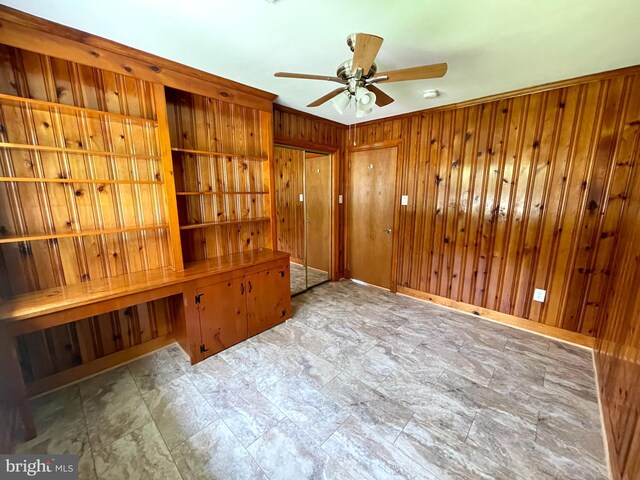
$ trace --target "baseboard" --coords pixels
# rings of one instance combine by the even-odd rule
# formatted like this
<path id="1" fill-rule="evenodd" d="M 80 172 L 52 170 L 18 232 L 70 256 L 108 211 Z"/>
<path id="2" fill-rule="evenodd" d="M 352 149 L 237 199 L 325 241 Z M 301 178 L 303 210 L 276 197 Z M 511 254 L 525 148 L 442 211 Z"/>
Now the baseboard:
<path id="1" fill-rule="evenodd" d="M 614 475 L 614 462 L 612 461 L 616 458 L 616 454 L 613 441 L 614 440 L 608 441 L 614 438 L 608 408 L 602 396 L 602 391 L 600 386 L 602 381 L 596 358 L 596 352 L 594 351 L 592 356 L 595 375 L 596 388 L 601 424 L 608 474 L 609 480 L 620 480 L 619 467 Z M 617 462 L 615 467 L 618 467 Z"/>
<path id="2" fill-rule="evenodd" d="M 460 312 L 469 314 L 502 324 L 530 332 L 585 348 L 593 349 L 595 342 L 595 338 L 579 333 L 573 332 L 556 327 L 534 322 L 525 318 L 519 317 L 461 302 L 409 288 L 398 286 L 397 293 L 429 302 L 441 306 L 453 309 Z"/>
<path id="3" fill-rule="evenodd" d="M 94 375 L 122 365 L 150 353 L 165 347 L 176 341 L 175 336 L 171 333 L 119 351 L 77 366 L 62 371 L 34 381 L 27 384 L 27 391 L 30 396 L 36 396 L 46 392 L 52 391 L 87 378 Z"/>

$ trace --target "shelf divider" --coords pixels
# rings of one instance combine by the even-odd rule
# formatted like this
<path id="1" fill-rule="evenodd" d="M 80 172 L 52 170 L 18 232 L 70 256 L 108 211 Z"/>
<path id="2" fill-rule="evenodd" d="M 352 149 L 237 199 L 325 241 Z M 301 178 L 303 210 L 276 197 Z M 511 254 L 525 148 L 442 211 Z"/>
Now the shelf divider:
<path id="1" fill-rule="evenodd" d="M 0 94 L 0 103 L 5 104 L 11 104 L 28 105 L 33 108 L 40 109 L 56 109 L 74 114 L 80 113 L 93 118 L 100 117 L 105 117 L 127 121 L 134 123 L 142 123 L 157 126 L 158 122 L 156 120 L 121 114 L 114 113 L 82 107 L 74 106 L 34 99 L 6 94 Z"/>
<path id="2" fill-rule="evenodd" d="M 116 229 L 90 230 L 82 232 L 70 232 L 46 234 L 38 234 L 19 236 L 0 236 L 0 244 L 15 243 L 20 242 L 67 238 L 73 238 L 90 236 L 105 235 L 123 233 L 128 233 L 144 231 L 162 230 L 168 228 L 168 224 L 161 225 L 156 225 L 129 227 L 125 227 Z"/>
<path id="3" fill-rule="evenodd" d="M 110 152 L 106 151 L 94 151 L 85 149 L 66 147 L 60 147 L 37 145 L 0 142 L 0 148 L 29 150 L 49 152 L 60 153 L 76 154 L 111 157 L 119 157 L 139 159 L 150 160 L 160 160 L 160 156 L 155 156 L 133 153 Z"/>
<path id="4" fill-rule="evenodd" d="M 260 218 L 250 219 L 238 220 L 219 222 L 213 222 L 203 223 L 197 224 L 185 225 L 180 226 L 180 230 L 190 230 L 209 227 L 218 226 L 239 224 L 252 223 L 259 223 L 271 221 L 269 217 L 258 217 Z"/>
<path id="5" fill-rule="evenodd" d="M 267 157 L 253 156 L 241 154 L 229 153 L 214 152 L 201 150 L 188 149 L 180 148 L 171 148 L 172 152 L 191 154 L 198 155 L 208 156 L 225 157 L 234 157 L 241 158 L 249 160 L 258 161 L 267 161 Z"/>
<path id="6" fill-rule="evenodd" d="M 187 191 L 182 192 L 176 192 L 176 195 L 181 196 L 188 196 L 209 195 L 268 195 L 270 192 L 233 192 L 213 191 L 199 192 Z"/>
<path id="7" fill-rule="evenodd" d="M 66 178 L 54 178 L 32 177 L 0 177 L 0 182 L 39 183 L 37 182 L 48 183 L 76 183 L 99 184 L 118 184 L 141 185 L 163 184 L 163 181 L 141 180 L 124 180 L 102 179 L 88 179 Z"/>

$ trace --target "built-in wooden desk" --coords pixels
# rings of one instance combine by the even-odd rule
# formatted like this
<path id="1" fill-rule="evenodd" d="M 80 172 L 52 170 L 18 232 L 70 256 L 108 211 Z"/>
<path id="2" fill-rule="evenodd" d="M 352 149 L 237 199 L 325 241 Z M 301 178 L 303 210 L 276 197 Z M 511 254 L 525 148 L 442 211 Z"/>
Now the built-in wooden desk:
<path id="1" fill-rule="evenodd" d="M 34 436 L 35 432 L 29 407 L 28 395 L 36 394 L 108 368 L 154 350 L 177 340 L 189 355 L 193 364 L 219 351 L 290 318 L 289 254 L 262 249 L 187 264 L 184 271 L 160 269 L 42 290 L 13 297 L 0 304 L 0 333 L 2 337 L 0 356 L 3 367 L 1 382 L 9 387 L 0 393 L 2 404 L 13 404 L 23 421 L 28 436 Z M 23 381 L 15 346 L 15 338 L 24 334 L 68 323 L 146 302 L 172 296 L 176 296 L 173 331 L 167 335 L 68 369 L 27 385 Z"/>

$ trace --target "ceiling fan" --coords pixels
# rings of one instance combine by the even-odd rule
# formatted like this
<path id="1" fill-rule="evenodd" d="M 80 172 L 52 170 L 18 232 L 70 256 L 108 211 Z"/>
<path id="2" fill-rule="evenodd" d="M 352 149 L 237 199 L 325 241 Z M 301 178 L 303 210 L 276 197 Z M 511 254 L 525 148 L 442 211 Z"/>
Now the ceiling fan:
<path id="1" fill-rule="evenodd" d="M 330 100 L 339 113 L 343 114 L 353 97 L 356 104 L 356 117 L 361 117 L 371 112 L 373 103 L 382 108 L 395 100 L 378 88 L 374 84 L 443 77 L 447 71 L 447 63 L 442 63 L 381 72 L 377 72 L 377 67 L 374 60 L 383 42 L 383 38 L 378 36 L 364 33 L 355 33 L 347 36 L 347 44 L 353 53 L 353 57 L 339 65 L 336 76 L 327 76 L 280 72 L 275 73 L 275 77 L 280 77 L 330 81 L 344 84 L 306 106 L 311 107 L 316 107 Z"/>

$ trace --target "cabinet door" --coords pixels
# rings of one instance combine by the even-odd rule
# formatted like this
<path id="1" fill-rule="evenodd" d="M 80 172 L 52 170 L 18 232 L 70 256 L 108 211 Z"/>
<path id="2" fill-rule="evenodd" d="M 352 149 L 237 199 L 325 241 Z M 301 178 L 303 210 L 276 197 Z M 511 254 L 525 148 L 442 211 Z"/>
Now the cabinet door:
<path id="1" fill-rule="evenodd" d="M 246 299 L 245 282 L 241 278 L 215 284 L 199 289 L 200 301 L 198 305 L 202 342 L 205 350 L 204 357 L 209 356 L 227 348 L 247 338 Z"/>
<path id="2" fill-rule="evenodd" d="M 247 289 L 247 313 L 249 336 L 255 335 L 287 320 L 290 316 L 291 311 L 290 290 L 290 279 L 289 264 L 253 274 L 245 277 L 245 282 Z"/>

